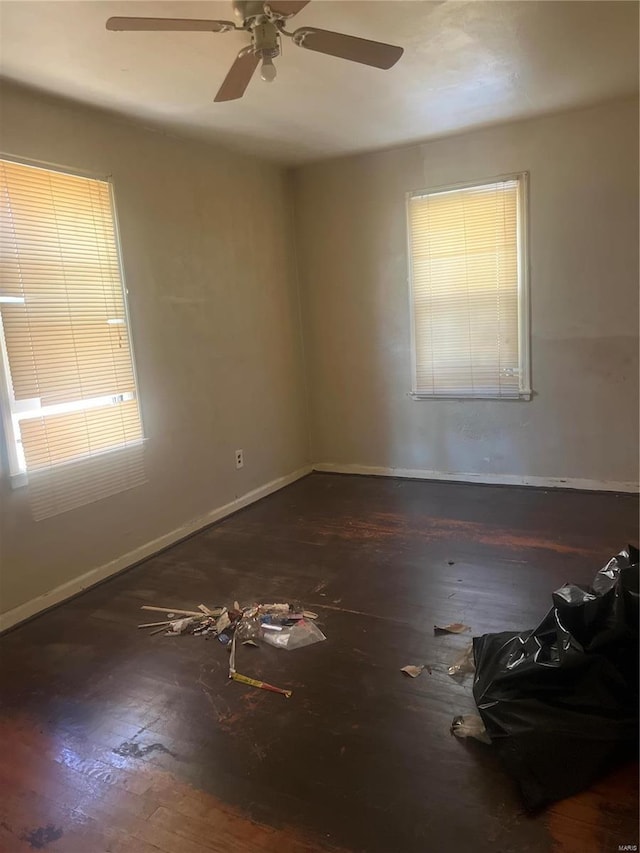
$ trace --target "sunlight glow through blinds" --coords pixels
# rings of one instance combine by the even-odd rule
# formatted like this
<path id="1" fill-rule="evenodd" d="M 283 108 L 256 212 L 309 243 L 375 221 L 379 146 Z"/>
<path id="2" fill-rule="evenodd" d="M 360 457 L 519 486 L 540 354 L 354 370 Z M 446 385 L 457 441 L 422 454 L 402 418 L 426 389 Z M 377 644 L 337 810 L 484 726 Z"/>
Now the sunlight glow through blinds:
<path id="1" fill-rule="evenodd" d="M 139 443 L 143 437 L 128 329 L 109 182 L 0 160 L 0 312 L 11 419 L 20 469 L 32 472 Z"/>
<path id="2" fill-rule="evenodd" d="M 411 280 L 415 357 L 414 393 L 419 396 L 468 397 L 517 397 L 526 392 L 521 363 L 519 289 L 520 280 L 519 231 L 521 180 L 513 179 L 464 188 L 413 195 L 408 201 Z"/>

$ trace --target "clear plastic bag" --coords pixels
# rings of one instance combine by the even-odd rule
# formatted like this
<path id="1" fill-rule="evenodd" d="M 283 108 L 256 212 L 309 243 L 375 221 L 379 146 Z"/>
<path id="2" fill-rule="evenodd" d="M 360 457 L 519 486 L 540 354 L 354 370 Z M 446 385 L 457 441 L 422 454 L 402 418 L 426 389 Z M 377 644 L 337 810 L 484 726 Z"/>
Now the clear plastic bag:
<path id="1" fill-rule="evenodd" d="M 237 622 L 236 633 L 238 640 L 244 641 L 258 639 L 261 635 L 261 627 L 259 618 L 256 616 L 242 616 L 244 617 Z"/>
<path id="2" fill-rule="evenodd" d="M 170 623 L 167 633 L 170 634 L 182 634 L 190 631 L 198 622 L 198 617 L 187 617 L 181 619 L 175 620 Z"/>
<path id="3" fill-rule="evenodd" d="M 491 740 L 486 730 L 482 719 L 477 715 L 466 715 L 455 717 L 452 722 L 450 732 L 460 739 L 471 737 L 484 743 L 491 744 Z"/>
<path id="4" fill-rule="evenodd" d="M 453 677 L 462 679 L 466 674 L 475 672 L 475 666 L 473 654 L 473 645 L 471 642 L 460 655 L 456 659 L 452 665 L 448 667 L 448 674 Z"/>
<path id="5" fill-rule="evenodd" d="M 284 648 L 288 650 L 292 650 L 326 640 L 325 636 L 315 624 L 309 620 L 303 619 L 298 621 L 295 625 L 283 627 L 279 632 L 262 627 L 261 637 L 264 642 L 277 648 Z"/>

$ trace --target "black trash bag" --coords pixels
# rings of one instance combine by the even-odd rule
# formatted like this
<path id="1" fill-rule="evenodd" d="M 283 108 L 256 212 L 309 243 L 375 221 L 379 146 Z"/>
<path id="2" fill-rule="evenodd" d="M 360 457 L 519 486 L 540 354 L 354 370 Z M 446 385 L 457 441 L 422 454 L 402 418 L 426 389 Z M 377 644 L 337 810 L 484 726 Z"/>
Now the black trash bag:
<path id="1" fill-rule="evenodd" d="M 630 545 L 598 572 L 591 588 L 568 584 L 553 593 L 553 607 L 537 628 L 520 633 L 506 632 L 473 638 L 476 672 L 472 691 L 485 727 L 508 770 L 517 779 L 527 808 L 534 811 L 547 803 L 578 793 L 619 762 L 638 757 L 638 550 Z"/>

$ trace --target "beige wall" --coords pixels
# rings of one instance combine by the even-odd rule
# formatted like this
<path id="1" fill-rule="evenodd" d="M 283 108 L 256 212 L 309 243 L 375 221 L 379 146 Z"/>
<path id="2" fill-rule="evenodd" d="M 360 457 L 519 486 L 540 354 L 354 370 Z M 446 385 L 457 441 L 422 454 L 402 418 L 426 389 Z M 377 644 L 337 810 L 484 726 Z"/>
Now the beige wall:
<path id="1" fill-rule="evenodd" d="M 498 475 L 585 479 L 600 482 L 632 482 L 638 479 L 638 118 L 636 100 L 623 100 L 584 110 L 502 126 L 395 150 L 328 161 L 302 168 L 295 173 L 297 234 L 312 433 L 312 458 L 317 462 Z M 533 401 L 415 401 L 410 398 L 410 340 L 404 198 L 407 191 L 517 172 L 530 172 L 530 219 Z"/>
<path id="2" fill-rule="evenodd" d="M 285 173 L 276 167 L 211 146 L 198 145 L 145 130 L 95 112 L 7 87 L 2 95 L 2 151 L 113 177 L 144 420 L 148 438 L 145 459 L 148 484 L 37 523 L 32 520 L 27 489 L 11 491 L 6 474 L 0 480 L 0 611 L 6 611 L 126 553 L 251 490 L 303 466 L 309 458 L 304 406 L 303 375 L 289 186 Z M 245 468 L 235 470 L 234 449 L 244 448 Z"/>

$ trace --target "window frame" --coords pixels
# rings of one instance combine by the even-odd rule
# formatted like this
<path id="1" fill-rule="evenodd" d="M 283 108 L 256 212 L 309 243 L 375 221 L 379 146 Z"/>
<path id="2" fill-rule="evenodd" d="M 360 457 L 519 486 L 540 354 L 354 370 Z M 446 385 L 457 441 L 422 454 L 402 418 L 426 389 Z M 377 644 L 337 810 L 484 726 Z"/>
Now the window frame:
<path id="1" fill-rule="evenodd" d="M 529 229 L 529 172 L 523 171 L 488 178 L 472 180 L 446 185 L 435 186 L 407 192 L 405 196 L 407 259 L 407 279 L 409 299 L 411 366 L 411 389 L 408 396 L 415 400 L 444 400 L 463 401 L 486 400 L 505 402 L 530 401 L 533 396 L 531 384 L 531 347 L 530 292 Z M 411 236 L 410 203 L 412 199 L 442 193 L 479 187 L 505 181 L 518 181 L 517 247 L 518 267 L 518 287 L 517 292 L 518 314 L 519 382 L 519 394 L 511 396 L 504 396 L 481 394 L 452 395 L 428 393 L 417 389 L 417 345 L 415 319 L 415 306 Z"/>
<path id="2" fill-rule="evenodd" d="M 134 346 L 128 297 L 129 291 L 127 286 L 123 258 L 113 176 L 24 157 L 0 151 L 0 160 L 106 183 L 108 187 L 116 250 L 130 354 L 142 435 L 137 441 L 104 449 L 100 452 L 50 465 L 46 470 L 53 472 L 58 469 L 81 462 L 90 462 L 92 458 L 100 457 L 144 444 L 147 440 L 140 395 L 140 388 Z M 21 468 L 17 450 L 17 440 L 13 424 L 13 400 L 10 368 L 3 323 L 0 316 L 0 422 L 2 426 L 0 430 L 0 437 L 8 467 L 9 480 L 12 490 L 28 485 L 29 471 Z M 0 454 L 0 473 L 2 473 L 4 459 Z"/>

